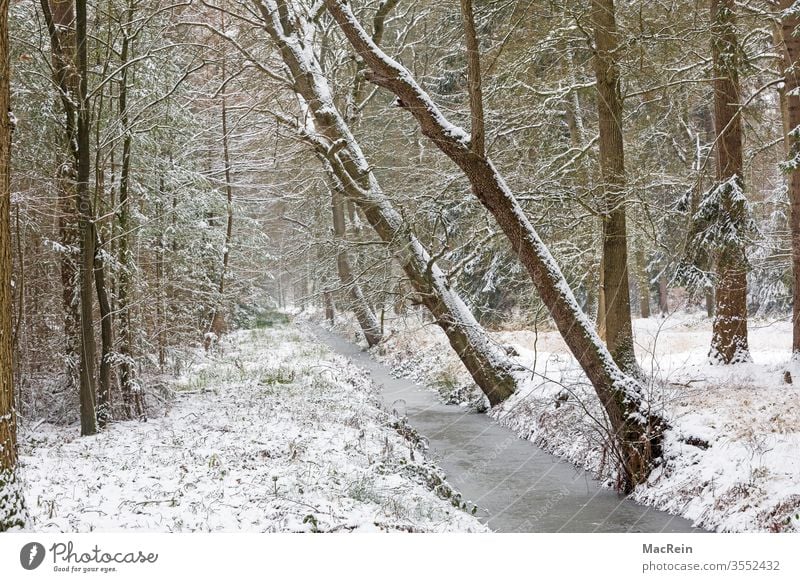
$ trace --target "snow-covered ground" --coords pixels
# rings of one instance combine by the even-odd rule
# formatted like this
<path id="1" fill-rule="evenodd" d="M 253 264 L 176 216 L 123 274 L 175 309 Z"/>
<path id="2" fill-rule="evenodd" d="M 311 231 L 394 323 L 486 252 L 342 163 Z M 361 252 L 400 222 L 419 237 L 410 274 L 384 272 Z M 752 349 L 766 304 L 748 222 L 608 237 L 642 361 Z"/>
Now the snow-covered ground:
<path id="1" fill-rule="evenodd" d="M 750 337 L 753 363 L 733 366 L 709 366 L 706 357 L 711 336 L 711 321 L 700 315 L 677 314 L 667 318 L 637 319 L 634 324 L 640 364 L 652 379 L 649 388 L 652 405 L 663 411 L 671 423 L 664 445 L 664 463 L 633 494 L 634 500 L 689 518 L 701 527 L 719 531 L 800 531 L 800 366 L 790 364 L 791 328 L 788 322 L 751 322 Z M 556 331 L 501 331 L 491 334 L 502 345 L 515 347 L 521 361 L 530 371 L 530 380 L 509 400 L 490 412 L 496 420 L 548 450 L 613 482 L 614 474 L 606 460 L 600 407 L 592 389 Z M 374 356 L 393 367 L 394 372 L 436 388 L 450 401 L 476 401 L 470 379 L 437 326 L 415 318 L 393 320 L 387 327 L 387 340 L 374 350 Z M 352 320 L 341 319 L 336 327 L 354 337 L 357 330 Z M 786 371 L 792 376 L 793 384 L 786 383 Z"/>
<path id="2" fill-rule="evenodd" d="M 282 328 L 239 332 L 225 338 L 214 355 L 196 352 L 192 366 L 176 386 L 177 396 L 161 418 L 115 424 L 95 437 L 78 437 L 78 428 L 42 425 L 21 434 L 22 478 L 34 531 L 70 532 L 126 530 L 169 531 L 487 531 L 477 519 L 451 502 L 458 498 L 437 466 L 427 461 L 412 431 L 380 408 L 375 385 L 363 373 L 296 328 Z"/>

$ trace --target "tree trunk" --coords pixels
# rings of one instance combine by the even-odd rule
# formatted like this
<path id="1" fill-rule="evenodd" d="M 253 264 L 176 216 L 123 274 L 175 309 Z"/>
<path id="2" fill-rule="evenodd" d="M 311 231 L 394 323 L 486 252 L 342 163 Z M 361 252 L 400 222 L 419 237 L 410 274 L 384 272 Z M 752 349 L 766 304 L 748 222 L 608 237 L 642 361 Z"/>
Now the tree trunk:
<path id="1" fill-rule="evenodd" d="M 335 321 L 335 311 L 332 293 L 326 289 L 323 293 L 323 297 L 325 309 L 325 318 L 332 326 Z"/>
<path id="2" fill-rule="evenodd" d="M 785 110 L 786 147 L 789 159 L 789 179 L 788 192 L 790 204 L 790 223 L 793 277 L 793 305 L 792 312 L 793 328 L 792 351 L 793 359 L 800 359 L 800 136 L 797 129 L 800 125 L 800 70 L 800 39 L 797 35 L 800 22 L 797 12 L 788 10 L 795 0 L 781 0 L 780 7 L 785 15 L 781 22 L 781 33 L 785 80 L 784 90 Z"/>
<path id="3" fill-rule="evenodd" d="M 358 206 L 378 235 L 388 246 L 415 289 L 478 386 L 483 390 L 492 405 L 500 403 L 513 393 L 516 387 L 515 365 L 477 322 L 460 297 L 450 286 L 450 282 L 384 194 L 359 145 L 335 105 L 326 79 L 317 60 L 305 48 L 303 38 L 291 28 L 291 22 L 282 22 L 275 2 L 255 2 L 260 11 L 267 31 L 280 49 L 283 60 L 292 74 L 295 82 L 293 88 L 308 105 L 315 127 L 314 135 L 297 126 L 298 132 L 312 142 L 342 186 L 344 194 Z"/>
<path id="4" fill-rule="evenodd" d="M 75 188 L 73 166 L 65 161 L 59 165 L 56 183 L 58 194 L 58 215 L 59 233 L 61 248 L 60 269 L 62 288 L 62 302 L 65 346 L 64 351 L 66 379 L 66 389 L 71 392 L 79 390 L 80 374 L 80 336 L 79 332 L 80 308 L 78 289 L 78 277 L 77 254 L 80 245 L 77 224 L 77 213 L 74 188 Z"/>
<path id="5" fill-rule="evenodd" d="M 720 212 L 731 225 L 739 225 L 744 223 L 745 204 L 743 192 L 742 124 L 739 112 L 740 102 L 739 73 L 739 50 L 734 23 L 735 0 L 711 0 L 714 113 L 716 140 L 717 186 L 720 190 L 721 207 Z M 717 282 L 713 334 L 709 358 L 712 363 L 729 364 L 749 361 L 747 321 L 747 262 L 743 240 L 735 238 L 721 242 L 716 258 Z"/>
<path id="6" fill-rule="evenodd" d="M 377 345 L 382 339 L 381 327 L 375 314 L 367 301 L 359 284 L 353 274 L 346 246 L 345 199 L 337 186 L 331 189 L 333 222 L 336 251 L 337 270 L 340 281 L 349 295 L 351 305 L 367 342 L 370 347 Z"/>
<path id="7" fill-rule="evenodd" d="M 108 233 L 105 233 L 99 224 L 93 224 L 95 235 L 94 278 L 100 314 L 101 334 L 101 347 L 100 364 L 97 389 L 97 416 L 99 428 L 103 428 L 112 420 L 112 376 L 114 343 L 113 322 L 113 310 L 108 280 L 106 276 L 106 265 L 105 256 L 111 253 L 104 248 L 103 239 L 113 240 L 113 219 Z M 94 199 L 99 204 L 98 214 L 105 215 L 108 208 L 113 208 L 113 186 L 112 189 L 112 204 L 108 206 L 103 204 L 105 192 L 105 165 L 103 159 L 103 147 L 101 137 L 101 124 L 97 122 L 94 126 Z M 107 75 L 110 65 L 112 48 L 109 43 L 106 50 L 102 72 L 103 78 Z M 99 120 L 103 118 L 104 93 L 100 93 L 95 114 Z"/>
<path id="8" fill-rule="evenodd" d="M 107 425 L 112 418 L 111 386 L 112 380 L 112 356 L 114 336 L 113 329 L 112 310 L 105 275 L 105 267 L 101 252 L 102 246 L 100 240 L 96 237 L 96 245 L 99 251 L 95 253 L 95 283 L 100 311 L 101 333 L 101 354 L 97 401 L 97 419 L 101 428 Z"/>
<path id="9" fill-rule="evenodd" d="M 598 287 L 598 307 L 596 319 L 596 327 L 598 335 L 604 342 L 607 340 L 606 319 L 607 310 L 606 305 L 605 280 L 605 272 L 603 259 L 602 256 L 599 264 Z"/>
<path id="10" fill-rule="evenodd" d="M 164 373 L 166 366 L 166 330 L 167 326 L 166 317 L 167 310 L 166 301 L 166 294 L 164 286 L 165 270 L 165 260 L 166 246 L 163 228 L 158 230 L 155 261 L 156 279 L 156 341 L 158 349 L 158 360 L 160 373 Z M 163 174 L 159 179 L 159 201 L 157 205 L 157 219 L 159 224 L 165 224 L 164 202 L 167 198 Z"/>
<path id="11" fill-rule="evenodd" d="M 81 356 L 79 275 L 78 254 L 80 247 L 79 221 L 76 194 L 77 143 L 76 136 L 76 114 L 74 98 L 78 90 L 78 80 L 76 72 L 74 11 L 72 0 L 40 0 L 41 7 L 51 40 L 51 53 L 54 76 L 65 115 L 65 142 L 67 155 L 59 160 L 56 180 L 59 202 L 58 206 L 59 232 L 62 248 L 61 264 L 62 302 L 64 313 L 65 352 L 67 389 L 80 391 L 80 360 Z"/>
<path id="12" fill-rule="evenodd" d="M 649 318 L 651 314 L 650 303 L 650 282 L 647 270 L 647 263 L 643 246 L 643 242 L 640 237 L 636 250 L 635 256 L 636 264 L 637 282 L 639 294 L 640 314 L 642 318 Z"/>
<path id="13" fill-rule="evenodd" d="M 228 111 L 226 95 L 223 91 L 221 104 L 222 130 L 222 138 L 227 220 L 222 259 L 222 265 L 218 290 L 219 295 L 212 319 L 211 331 L 219 336 L 227 331 L 226 320 L 222 305 L 224 297 L 226 278 L 229 266 L 230 252 L 230 247 L 232 240 L 234 216 L 233 205 L 233 190 L 231 174 L 231 164 L 229 146 Z M 227 72 L 225 52 L 223 50 L 221 73 L 223 79 L 227 79 Z M 221 31 L 225 33 L 224 13 L 221 13 Z"/>
<path id="14" fill-rule="evenodd" d="M 96 353 L 93 312 L 94 288 L 94 267 L 95 245 L 94 219 L 89 189 L 90 167 L 90 114 L 87 93 L 88 61 L 87 7 L 86 0 L 76 0 L 76 34 L 78 81 L 77 108 L 77 138 L 78 156 L 76 189 L 81 240 L 81 259 L 79 272 L 81 305 L 81 367 L 80 390 L 81 412 L 81 435 L 91 435 L 97 433 L 96 402 Z"/>
<path id="15" fill-rule="evenodd" d="M 460 0 L 462 17 L 465 31 L 465 41 L 467 54 L 468 84 L 468 89 L 471 117 L 471 128 L 470 141 L 473 152 L 482 158 L 485 154 L 485 126 L 483 102 L 479 43 L 477 36 L 473 11 L 472 0 Z"/>
<path id="16" fill-rule="evenodd" d="M 622 127 L 622 103 L 619 68 L 617 63 L 619 47 L 613 0 L 593 0 L 591 13 L 594 30 L 595 51 L 593 61 L 597 86 L 597 101 L 599 125 L 599 151 L 603 197 L 603 232 L 602 275 L 605 310 L 605 341 L 614 360 L 621 369 L 635 373 L 637 369 L 633 339 L 628 268 L 624 150 Z"/>
<path id="17" fill-rule="evenodd" d="M 121 70 L 119 96 L 119 114 L 123 132 L 123 148 L 120 174 L 118 219 L 120 232 L 118 239 L 118 248 L 120 265 L 118 281 L 118 313 L 120 345 L 120 379 L 122 399 L 122 417 L 126 419 L 140 417 L 143 412 L 141 388 L 136 378 L 136 360 L 132 319 L 133 276 L 136 271 L 136 265 L 131 248 L 131 233 L 133 229 L 131 222 L 130 183 L 130 174 L 132 150 L 132 133 L 129 124 L 129 112 L 127 104 L 128 92 L 128 65 Z M 128 28 L 133 20 L 134 12 L 132 5 L 127 9 L 126 22 L 123 26 L 123 36 L 121 54 L 121 61 L 125 66 L 129 61 L 132 41 Z"/>
<path id="18" fill-rule="evenodd" d="M 54 77 L 65 113 L 66 145 L 71 154 L 73 166 L 61 168 L 61 176 L 75 177 L 75 197 L 80 253 L 80 259 L 77 264 L 80 304 L 78 328 L 80 340 L 79 351 L 79 390 L 81 414 L 81 435 L 95 434 L 97 430 L 95 377 L 96 355 L 93 314 L 95 237 L 92 206 L 89 191 L 90 157 L 89 147 L 90 133 L 90 118 L 87 95 L 87 55 L 86 0 L 77 0 L 74 12 L 71 0 L 41 0 L 41 6 L 50 37 Z"/>
<path id="19" fill-rule="evenodd" d="M 461 168 L 470 181 L 475 195 L 494 216 L 527 271 L 568 346 L 595 388 L 610 422 L 610 445 L 617 456 L 620 474 L 618 486 L 627 492 L 647 478 L 652 459 L 659 456 L 660 436 L 665 421 L 649 410 L 643 396 L 643 388 L 637 381 L 620 370 L 577 303 L 554 259 L 527 218 L 519 203 L 489 159 L 475 154 L 465 133 L 450 123 L 423 89 L 415 82 L 411 73 L 380 50 L 365 33 L 344 0 L 325 0 L 326 6 L 350 42 L 371 69 L 369 80 L 393 92 L 401 105 L 415 117 L 424 135 L 428 137 Z M 349 148 L 345 153 L 352 155 L 353 151 Z"/>
<path id="20" fill-rule="evenodd" d="M 222 98 L 222 121 L 224 169 L 227 213 L 226 230 L 223 249 L 222 266 L 218 290 L 219 298 L 212 319 L 211 331 L 219 336 L 227 331 L 227 324 L 222 305 L 225 290 L 226 276 L 229 268 L 230 246 L 232 241 L 234 214 L 233 209 L 233 194 L 231 176 L 231 169 L 228 140 L 227 109 L 225 96 Z"/>
<path id="21" fill-rule="evenodd" d="M 10 218 L 10 165 L 12 128 L 8 114 L 11 110 L 9 81 L 10 71 L 8 28 L 8 0 L 0 0 L 0 113 L 0 199 L 0 532 L 23 527 L 25 523 L 24 500 L 17 475 L 16 413 L 14 403 L 12 315 L 12 291 L 11 282 L 12 264 Z"/>
<path id="22" fill-rule="evenodd" d="M 669 311 L 668 292 L 668 284 L 667 277 L 662 274 L 659 278 L 658 282 L 659 282 L 658 294 L 659 302 L 659 309 L 662 315 L 667 315 Z"/>

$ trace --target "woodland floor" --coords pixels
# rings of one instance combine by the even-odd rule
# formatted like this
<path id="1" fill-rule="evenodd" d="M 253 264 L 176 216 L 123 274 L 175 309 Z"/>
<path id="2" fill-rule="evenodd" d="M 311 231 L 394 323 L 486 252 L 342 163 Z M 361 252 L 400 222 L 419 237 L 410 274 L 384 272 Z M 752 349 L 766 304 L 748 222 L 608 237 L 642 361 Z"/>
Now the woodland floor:
<path id="1" fill-rule="evenodd" d="M 397 419 L 380 409 L 376 388 L 366 375 L 299 330 L 287 327 L 239 332 L 226 337 L 214 354 L 194 353 L 192 364 L 176 385 L 176 396 L 159 418 L 115 423 L 95 437 L 79 437 L 77 426 L 61 427 L 43 424 L 20 434 L 22 475 L 33 531 L 71 532 L 127 530 L 168 531 L 487 531 L 476 518 L 450 502 L 457 498 L 437 466 L 428 461 Z"/>
<path id="2" fill-rule="evenodd" d="M 632 493 L 636 501 L 686 517 L 699 527 L 720 531 L 800 531 L 800 365 L 790 364 L 791 328 L 789 322 L 750 322 L 750 341 L 753 363 L 731 366 L 710 366 L 706 357 L 711 336 L 711 321 L 702 315 L 677 314 L 667 317 L 634 320 L 639 362 L 651 380 L 648 388 L 651 404 L 667 416 L 672 427 L 665 437 L 663 464 L 652 473 L 650 482 Z M 603 418 L 593 391 L 556 331 L 501 331 L 491 334 L 501 345 L 512 346 L 530 372 L 530 379 L 518 393 L 489 413 L 499 422 L 547 450 L 597 474 L 611 486 L 615 480 L 602 439 L 602 426 L 593 419 Z M 395 375 L 407 377 L 438 390 L 445 401 L 464 406 L 485 404 L 438 327 L 415 316 L 387 322 L 387 339 L 372 353 L 377 359 L 391 366 Z M 359 338 L 353 320 L 340 318 L 335 328 L 353 338 Z M 793 383 L 785 382 L 785 372 L 790 371 Z"/>

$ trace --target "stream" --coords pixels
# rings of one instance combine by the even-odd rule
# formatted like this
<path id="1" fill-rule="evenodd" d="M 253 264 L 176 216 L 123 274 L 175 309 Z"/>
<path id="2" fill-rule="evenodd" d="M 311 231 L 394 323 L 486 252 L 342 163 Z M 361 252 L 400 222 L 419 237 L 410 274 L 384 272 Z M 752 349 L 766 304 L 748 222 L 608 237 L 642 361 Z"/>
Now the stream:
<path id="1" fill-rule="evenodd" d="M 590 474 L 547 453 L 493 421 L 487 415 L 475 413 L 462 407 L 442 404 L 436 392 L 405 379 L 392 377 L 388 367 L 374 360 L 358 346 L 318 326 L 314 326 L 311 331 L 336 353 L 346 357 L 365 370 L 382 389 L 382 395 L 387 409 L 407 416 L 409 424 L 428 440 L 431 457 L 445 470 L 449 483 L 460 492 L 469 505 L 478 507 L 476 516 L 495 532 L 699 532 L 688 520 L 635 503 L 600 485 Z"/>

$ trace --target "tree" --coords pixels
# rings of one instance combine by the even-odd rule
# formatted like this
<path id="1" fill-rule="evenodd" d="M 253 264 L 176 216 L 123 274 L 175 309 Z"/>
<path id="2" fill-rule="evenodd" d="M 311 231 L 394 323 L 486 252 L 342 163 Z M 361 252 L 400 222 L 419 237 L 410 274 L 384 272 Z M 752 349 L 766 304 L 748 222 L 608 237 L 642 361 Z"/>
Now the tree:
<path id="1" fill-rule="evenodd" d="M 602 246 L 600 304 L 604 310 L 600 315 L 605 340 L 611 354 L 618 366 L 627 372 L 635 372 L 637 366 L 634 350 L 629 289 L 624 148 L 622 126 L 623 103 L 620 86 L 619 57 L 620 49 L 613 0 L 593 0 L 591 15 L 594 32 L 594 54 L 593 61 L 597 88 L 597 104 L 599 124 L 599 153 L 603 195 Z"/>
<path id="2" fill-rule="evenodd" d="M 381 327 L 375 314 L 366 299 L 360 285 L 354 276 L 347 248 L 346 234 L 347 236 L 345 206 L 346 202 L 341 184 L 336 183 L 331 189 L 331 202 L 334 243 L 336 247 L 336 257 L 337 271 L 340 281 L 349 295 L 351 307 L 358 321 L 367 342 L 370 347 L 377 345 L 382 339 Z"/>
<path id="3" fill-rule="evenodd" d="M 789 181 L 788 191 L 790 207 L 790 221 L 793 286 L 792 318 L 793 324 L 792 354 L 795 359 L 800 358 L 800 135 L 797 130 L 800 126 L 800 54 L 800 38 L 797 31 L 800 26 L 800 14 L 794 0 L 780 0 L 779 5 L 781 10 L 780 33 L 780 44 L 782 49 L 784 80 L 783 96 L 785 100 L 786 130 L 784 139 L 787 144 L 788 159 L 787 166 Z"/>
<path id="4" fill-rule="evenodd" d="M 744 190 L 741 105 L 741 95 L 739 81 L 740 51 L 735 28 L 735 0 L 711 0 L 711 39 L 712 43 L 716 169 L 717 184 L 701 203 L 700 212 L 711 222 L 716 249 L 716 305 L 711 347 L 709 358 L 713 362 L 727 365 L 750 360 L 747 327 L 747 274 L 748 266 L 744 239 L 748 222 L 748 209 Z"/>
<path id="5" fill-rule="evenodd" d="M 122 36 L 120 84 L 118 102 L 120 123 L 123 134 L 122 141 L 122 159 L 119 186 L 119 209 L 117 214 L 119 230 L 119 261 L 120 265 L 117 290 L 120 345 L 120 379 L 122 399 L 122 416 L 127 419 L 140 417 L 143 412 L 141 390 L 136 378 L 133 321 L 132 323 L 133 282 L 136 266 L 131 247 L 132 231 L 130 190 L 133 137 L 128 100 L 133 56 L 132 52 L 134 37 L 130 29 L 134 19 L 134 2 L 131 0 L 124 12 L 124 21 L 121 25 Z"/>
<path id="6" fill-rule="evenodd" d="M 75 185 L 77 159 L 76 120 L 75 103 L 73 97 L 78 92 L 78 81 L 76 71 L 74 9 L 72 0 L 41 0 L 41 8 L 50 36 L 53 78 L 64 112 L 64 147 L 57 155 L 58 164 L 57 177 L 59 230 L 61 246 L 61 274 L 67 388 L 80 393 L 80 371 L 81 347 L 80 324 L 81 314 L 78 287 L 78 250 L 80 246 Z"/>
<path id="7" fill-rule="evenodd" d="M 79 390 L 81 410 L 81 435 L 93 435 L 97 430 L 95 373 L 96 363 L 93 315 L 93 304 L 96 237 L 91 199 L 89 193 L 90 153 L 89 149 L 90 127 L 90 116 L 87 94 L 88 57 L 87 53 L 86 0 L 77 0 L 74 11 L 70 0 L 52 0 L 52 10 L 49 0 L 40 0 L 49 31 L 53 56 L 55 81 L 59 91 L 66 118 L 66 143 L 72 155 L 74 166 L 61 174 L 75 178 L 75 209 L 78 224 L 80 256 L 77 269 L 80 304 L 78 328 L 79 338 Z M 74 35 L 70 32 L 75 21 Z"/>
<path id="8" fill-rule="evenodd" d="M 401 107 L 411 113 L 426 136 L 461 169 L 470 181 L 475 196 L 495 218 L 525 268 L 566 343 L 593 385 L 610 421 L 612 443 L 618 456 L 621 489 L 629 491 L 648 476 L 654 456 L 658 456 L 660 435 L 665 423 L 646 405 L 642 386 L 618 367 L 576 301 L 558 266 L 499 172 L 489 158 L 474 151 L 468 135 L 461 129 L 451 124 L 410 72 L 376 46 L 343 0 L 325 0 L 326 6 L 351 44 L 370 69 L 369 80 L 395 94 Z"/>
<path id="9" fill-rule="evenodd" d="M 10 167 L 12 126 L 10 100 L 10 71 L 8 25 L 8 0 L 0 0 L 0 113 L 0 168 L 0 532 L 24 526 L 25 518 L 24 501 L 17 477 L 17 459 L 16 438 L 17 420 L 14 402 L 12 319 L 12 294 L 11 283 L 12 261 L 10 218 Z"/>

